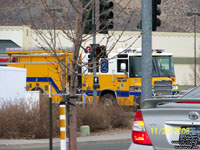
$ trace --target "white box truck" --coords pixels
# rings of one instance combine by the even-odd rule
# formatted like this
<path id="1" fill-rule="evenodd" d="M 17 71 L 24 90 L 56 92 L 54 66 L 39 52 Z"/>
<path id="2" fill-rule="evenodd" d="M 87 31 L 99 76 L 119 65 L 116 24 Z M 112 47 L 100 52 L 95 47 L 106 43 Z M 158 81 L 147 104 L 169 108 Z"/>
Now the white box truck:
<path id="1" fill-rule="evenodd" d="M 26 97 L 26 74 L 27 70 L 23 68 L 10 67 L 6 67 L 0 66 L 0 100 L 7 101 L 15 101 L 15 102 L 21 99 L 25 99 Z"/>

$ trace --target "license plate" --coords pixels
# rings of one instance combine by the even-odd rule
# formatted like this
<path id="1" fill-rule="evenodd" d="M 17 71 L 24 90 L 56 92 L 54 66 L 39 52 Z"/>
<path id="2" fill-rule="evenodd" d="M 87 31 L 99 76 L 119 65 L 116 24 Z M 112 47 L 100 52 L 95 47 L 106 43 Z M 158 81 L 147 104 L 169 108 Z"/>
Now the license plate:
<path id="1" fill-rule="evenodd" d="M 179 142 L 184 143 L 191 143 L 192 146 L 192 144 L 199 145 L 200 145 L 200 126 L 191 126 L 193 127 L 189 126 L 190 127 L 186 126 L 188 127 L 182 127 L 182 131 L 186 130 L 188 132 L 182 132 L 179 137 Z"/>

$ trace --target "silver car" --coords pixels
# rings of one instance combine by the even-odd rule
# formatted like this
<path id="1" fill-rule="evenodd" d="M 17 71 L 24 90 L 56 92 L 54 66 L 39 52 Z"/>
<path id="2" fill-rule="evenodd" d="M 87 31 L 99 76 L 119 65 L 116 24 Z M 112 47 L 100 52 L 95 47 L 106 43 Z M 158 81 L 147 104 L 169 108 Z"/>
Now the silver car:
<path id="1" fill-rule="evenodd" d="M 189 99 L 180 98 L 176 99 L 157 99 L 145 100 L 142 104 L 140 110 L 136 112 L 133 124 L 132 131 L 132 142 L 130 145 L 129 150 L 171 150 L 196 149 L 200 149 L 200 99 Z"/>

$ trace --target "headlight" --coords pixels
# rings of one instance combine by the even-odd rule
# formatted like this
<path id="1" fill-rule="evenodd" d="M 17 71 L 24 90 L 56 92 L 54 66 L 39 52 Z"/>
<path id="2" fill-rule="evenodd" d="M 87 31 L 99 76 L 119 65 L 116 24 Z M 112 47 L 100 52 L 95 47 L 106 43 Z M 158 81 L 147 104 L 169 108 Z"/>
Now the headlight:
<path id="1" fill-rule="evenodd" d="M 141 86 L 130 86 L 130 91 L 141 91 Z"/>
<path id="2" fill-rule="evenodd" d="M 172 90 L 178 90 L 178 85 L 172 85 Z"/>

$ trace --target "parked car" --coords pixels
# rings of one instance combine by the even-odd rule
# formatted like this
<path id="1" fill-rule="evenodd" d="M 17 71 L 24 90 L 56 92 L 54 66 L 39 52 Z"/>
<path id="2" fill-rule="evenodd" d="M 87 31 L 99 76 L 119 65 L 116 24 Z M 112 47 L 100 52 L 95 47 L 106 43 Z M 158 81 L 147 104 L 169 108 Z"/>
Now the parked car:
<path id="1" fill-rule="evenodd" d="M 128 150 L 171 150 L 194 149 L 200 149 L 200 99 L 177 98 L 175 99 L 156 99 L 146 100 L 141 104 L 141 109 L 136 112 L 133 124 L 132 131 L 132 141 L 130 145 Z"/>

